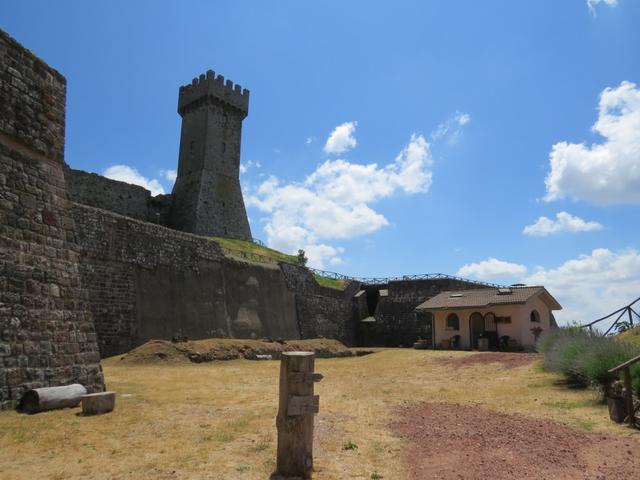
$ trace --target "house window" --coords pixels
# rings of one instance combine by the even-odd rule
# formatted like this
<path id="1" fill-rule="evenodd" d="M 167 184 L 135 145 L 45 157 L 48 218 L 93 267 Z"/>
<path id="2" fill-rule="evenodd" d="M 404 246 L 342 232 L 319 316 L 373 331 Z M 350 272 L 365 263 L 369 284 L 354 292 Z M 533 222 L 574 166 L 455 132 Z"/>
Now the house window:
<path id="1" fill-rule="evenodd" d="M 446 320 L 446 330 L 451 330 L 458 331 L 459 329 L 459 318 L 456 313 L 452 313 L 450 314 L 449 314 Z"/>
<path id="2" fill-rule="evenodd" d="M 530 316 L 530 321 L 539 323 L 540 321 L 540 316 L 537 310 L 532 310 Z"/>

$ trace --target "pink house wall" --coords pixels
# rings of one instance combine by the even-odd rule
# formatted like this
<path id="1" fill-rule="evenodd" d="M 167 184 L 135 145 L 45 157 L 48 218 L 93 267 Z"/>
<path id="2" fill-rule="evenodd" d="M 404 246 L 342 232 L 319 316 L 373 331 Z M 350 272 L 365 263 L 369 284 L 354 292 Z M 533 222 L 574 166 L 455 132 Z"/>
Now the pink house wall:
<path id="1" fill-rule="evenodd" d="M 497 323 L 498 336 L 507 335 L 517 341 L 519 345 L 529 348 L 533 348 L 535 344 L 534 336 L 530 329 L 538 325 L 544 330 L 550 328 L 550 318 L 551 310 L 539 295 L 528 300 L 526 304 L 496 306 L 485 308 L 440 310 L 434 312 L 434 333 L 435 345 L 439 346 L 442 340 L 447 340 L 456 335 L 461 335 L 461 347 L 465 349 L 470 348 L 470 317 L 475 311 L 483 315 L 492 311 L 496 317 L 511 317 L 511 324 Z M 446 318 L 451 313 L 456 313 L 459 318 L 459 330 L 446 330 Z M 540 323 L 530 321 L 530 314 L 535 308 L 540 316 Z"/>

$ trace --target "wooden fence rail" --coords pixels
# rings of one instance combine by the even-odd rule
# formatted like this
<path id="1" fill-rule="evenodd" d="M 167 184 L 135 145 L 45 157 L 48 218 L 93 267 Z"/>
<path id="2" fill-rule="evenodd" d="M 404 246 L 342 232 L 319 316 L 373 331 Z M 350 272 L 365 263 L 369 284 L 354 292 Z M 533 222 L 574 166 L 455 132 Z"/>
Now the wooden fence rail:
<path id="1" fill-rule="evenodd" d="M 613 374 L 622 370 L 624 377 L 625 397 L 628 423 L 632 426 L 636 426 L 635 413 L 633 401 L 633 397 L 631 377 L 630 367 L 634 364 L 640 361 L 640 356 L 637 356 L 609 370 L 609 373 Z"/>

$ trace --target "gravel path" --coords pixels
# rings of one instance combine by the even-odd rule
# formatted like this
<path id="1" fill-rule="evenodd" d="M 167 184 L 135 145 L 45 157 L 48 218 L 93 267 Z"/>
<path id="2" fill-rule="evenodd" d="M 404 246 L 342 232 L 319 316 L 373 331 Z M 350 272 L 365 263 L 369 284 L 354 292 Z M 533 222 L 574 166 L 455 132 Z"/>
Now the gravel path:
<path id="1" fill-rule="evenodd" d="M 440 403 L 407 403 L 398 407 L 392 429 L 411 442 L 406 454 L 411 480 L 442 479 L 465 479 L 469 480 L 492 479 L 612 479 L 619 480 L 640 478 L 640 443 L 637 439 L 582 432 L 552 421 L 495 412 L 477 406 Z"/>
<path id="2" fill-rule="evenodd" d="M 487 352 L 461 356 L 454 356 L 442 357 L 432 360 L 439 364 L 450 366 L 457 368 L 466 366 L 477 365 L 482 365 L 494 363 L 499 363 L 505 368 L 514 368 L 530 364 L 538 360 L 543 360 L 543 355 L 536 353 L 520 353 L 498 352 Z"/>

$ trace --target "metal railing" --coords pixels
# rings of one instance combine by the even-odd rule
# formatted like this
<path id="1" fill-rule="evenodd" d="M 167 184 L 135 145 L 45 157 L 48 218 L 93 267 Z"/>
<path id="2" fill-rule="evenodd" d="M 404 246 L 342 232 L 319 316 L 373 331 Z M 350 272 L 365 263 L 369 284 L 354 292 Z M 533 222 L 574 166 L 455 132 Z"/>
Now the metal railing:
<path id="1" fill-rule="evenodd" d="M 582 328 L 589 328 L 589 332 L 593 332 L 595 325 L 612 318 L 616 316 L 615 320 L 603 334 L 604 335 L 614 334 L 617 332 L 612 332 L 614 328 L 628 323 L 627 328 L 634 328 L 634 317 L 640 325 L 640 316 L 633 307 L 636 303 L 640 302 L 640 297 L 639 297 L 629 304 L 607 315 L 597 319 L 589 323 L 579 326 Z"/>
<path id="2" fill-rule="evenodd" d="M 439 273 L 433 273 L 385 277 L 358 277 L 350 276 L 334 272 L 316 269 L 307 267 L 311 272 L 317 275 L 338 280 L 354 281 L 366 284 L 386 284 L 395 281 L 420 280 L 443 279 L 460 281 L 477 285 L 496 288 L 505 288 L 505 286 L 497 284 L 467 279 L 460 277 Z M 519 288 L 517 285 L 508 288 Z"/>

